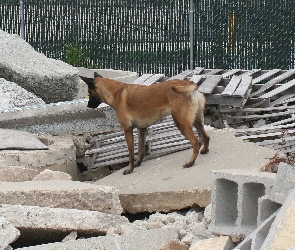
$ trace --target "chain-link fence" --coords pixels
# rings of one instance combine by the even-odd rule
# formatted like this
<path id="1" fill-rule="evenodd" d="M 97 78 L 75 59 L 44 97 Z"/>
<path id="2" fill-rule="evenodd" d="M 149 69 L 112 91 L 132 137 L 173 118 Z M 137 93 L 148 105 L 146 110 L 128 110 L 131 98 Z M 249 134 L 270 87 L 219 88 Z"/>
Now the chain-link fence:
<path id="1" fill-rule="evenodd" d="M 177 0 L 98 0 L 24 0 L 24 17 L 25 39 L 37 50 L 50 57 L 87 67 L 120 69 L 134 71 L 141 73 L 163 73 L 169 76 L 176 74 L 190 67 L 190 48 L 193 48 L 193 66 L 229 69 L 235 68 L 248 69 L 258 68 L 267 69 L 275 68 L 288 69 L 294 67 L 294 58 L 295 0 L 193 0 L 193 37 L 190 37 L 190 10 L 189 1 Z M 20 0 L 0 0 L 0 28 L 7 32 L 20 34 Z"/>

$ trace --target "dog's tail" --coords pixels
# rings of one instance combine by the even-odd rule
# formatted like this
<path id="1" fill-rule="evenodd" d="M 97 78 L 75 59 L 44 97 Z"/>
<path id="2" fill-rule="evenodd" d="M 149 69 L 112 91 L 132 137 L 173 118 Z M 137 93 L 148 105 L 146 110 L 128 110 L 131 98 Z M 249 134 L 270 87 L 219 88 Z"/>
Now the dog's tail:
<path id="1" fill-rule="evenodd" d="M 198 89 L 198 88 L 197 84 L 191 82 L 186 85 L 182 86 L 172 86 L 172 88 L 176 93 L 183 94 L 188 96 L 191 95 L 192 92 Z"/>

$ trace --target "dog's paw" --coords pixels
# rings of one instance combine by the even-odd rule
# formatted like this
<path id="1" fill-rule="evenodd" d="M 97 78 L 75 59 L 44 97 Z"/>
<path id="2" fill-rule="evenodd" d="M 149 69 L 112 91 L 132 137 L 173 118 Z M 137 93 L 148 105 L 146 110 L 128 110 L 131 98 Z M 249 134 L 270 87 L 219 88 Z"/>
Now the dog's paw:
<path id="1" fill-rule="evenodd" d="M 141 164 L 141 162 L 137 161 L 134 163 L 134 167 L 139 167 Z"/>
<path id="2" fill-rule="evenodd" d="M 123 173 L 125 175 L 130 174 L 134 171 L 128 168 L 124 170 Z"/>
<path id="3" fill-rule="evenodd" d="M 209 151 L 209 149 L 204 149 L 204 148 L 199 152 L 202 154 L 207 154 Z"/>
<path id="4" fill-rule="evenodd" d="M 192 162 L 189 162 L 185 163 L 186 164 L 182 167 L 185 168 L 189 168 L 193 166 L 194 164 L 194 162 L 190 163 Z"/>

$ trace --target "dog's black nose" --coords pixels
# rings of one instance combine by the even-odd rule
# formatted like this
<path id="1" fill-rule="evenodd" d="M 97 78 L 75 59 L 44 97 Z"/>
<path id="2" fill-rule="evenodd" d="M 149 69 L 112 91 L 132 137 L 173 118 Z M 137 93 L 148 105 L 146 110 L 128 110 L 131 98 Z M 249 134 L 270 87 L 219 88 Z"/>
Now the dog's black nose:
<path id="1" fill-rule="evenodd" d="M 90 108 L 94 109 L 98 107 L 101 103 L 98 102 L 88 101 L 88 103 L 87 107 Z"/>

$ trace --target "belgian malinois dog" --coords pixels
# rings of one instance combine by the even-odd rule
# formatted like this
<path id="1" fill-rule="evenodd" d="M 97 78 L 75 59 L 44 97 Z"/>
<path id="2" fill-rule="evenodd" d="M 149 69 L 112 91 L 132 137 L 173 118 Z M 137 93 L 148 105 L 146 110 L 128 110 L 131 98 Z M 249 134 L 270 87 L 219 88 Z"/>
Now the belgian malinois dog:
<path id="1" fill-rule="evenodd" d="M 204 145 L 200 154 L 206 154 L 209 150 L 209 137 L 203 127 L 205 99 L 204 95 L 197 90 L 197 84 L 183 80 L 169 80 L 157 83 L 147 86 L 136 84 L 127 84 L 111 79 L 102 77 L 95 72 L 94 78 L 79 77 L 88 85 L 89 99 L 87 107 L 92 108 L 97 108 L 102 102 L 107 104 L 114 108 L 117 118 L 121 125 L 125 135 L 129 153 L 129 167 L 122 173 L 127 174 L 132 173 L 135 167 L 140 166 L 144 156 L 145 150 L 147 127 L 155 123 L 166 116 L 171 115 L 176 125 L 181 132 L 190 142 L 193 148 L 193 153 L 190 161 L 186 162 L 183 167 L 186 168 L 190 167 L 194 164 L 200 149 L 201 143 L 192 130 L 193 125 L 197 129 L 199 137 L 203 140 Z M 134 145 L 133 128 L 137 128 L 138 132 L 138 156 L 136 162 L 134 162 Z"/>

